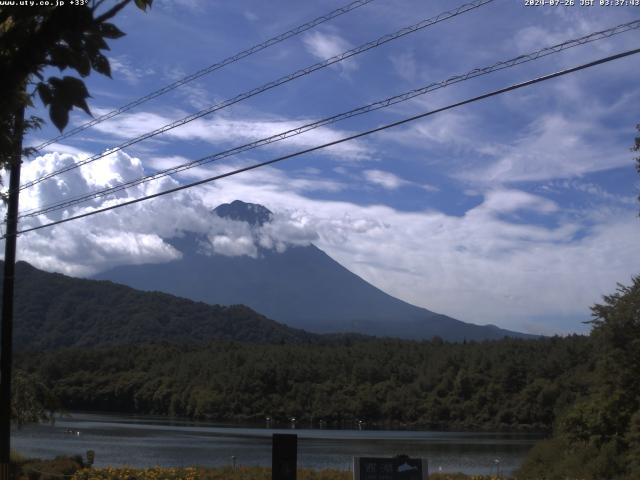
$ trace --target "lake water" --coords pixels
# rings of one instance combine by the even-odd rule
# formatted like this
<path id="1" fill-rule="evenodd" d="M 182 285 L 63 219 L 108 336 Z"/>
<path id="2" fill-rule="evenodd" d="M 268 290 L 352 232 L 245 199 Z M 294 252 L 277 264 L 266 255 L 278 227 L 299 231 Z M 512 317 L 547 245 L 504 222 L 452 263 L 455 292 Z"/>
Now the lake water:
<path id="1" fill-rule="evenodd" d="M 271 434 L 276 433 L 294 433 L 298 435 L 298 466 L 318 469 L 329 468 L 350 470 L 353 456 L 380 456 L 385 457 L 401 454 L 428 459 L 430 471 L 461 472 L 472 474 L 495 474 L 497 465 L 502 473 L 508 474 L 519 466 L 529 450 L 541 436 L 532 434 L 466 433 L 405 430 L 350 430 L 291 428 L 242 427 L 150 417 L 85 414 L 73 414 L 57 421 L 54 425 L 30 425 L 12 432 L 12 448 L 25 455 L 43 458 L 52 458 L 57 455 L 85 454 L 88 449 L 96 451 L 95 465 L 163 466 L 215 466 L 230 465 L 234 455 L 238 465 L 271 466 Z M 67 431 L 78 431 L 79 435 Z"/>

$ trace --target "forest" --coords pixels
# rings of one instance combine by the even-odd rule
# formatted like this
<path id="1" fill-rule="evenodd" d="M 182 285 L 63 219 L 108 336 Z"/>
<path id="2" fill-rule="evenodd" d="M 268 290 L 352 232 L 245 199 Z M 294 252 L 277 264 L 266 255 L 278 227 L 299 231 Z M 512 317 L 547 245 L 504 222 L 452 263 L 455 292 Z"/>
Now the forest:
<path id="1" fill-rule="evenodd" d="M 499 341 L 448 343 L 436 338 L 420 342 L 386 339 L 334 338 L 326 342 L 303 344 L 260 344 L 218 340 L 203 345 L 160 342 L 143 345 L 104 346 L 91 349 L 76 347 L 40 352 L 22 352 L 16 360 L 26 384 L 40 386 L 29 398 L 40 395 L 56 409 L 105 411 L 185 416 L 235 422 L 263 422 L 270 416 L 277 425 L 295 416 L 301 424 L 349 426 L 361 421 L 367 428 L 379 426 L 412 426 L 435 429 L 485 429 L 546 431 L 550 437 L 533 448 L 518 478 L 557 479 L 640 478 L 640 277 L 635 278 L 631 286 L 622 286 L 594 307 L 591 335 L 532 339 L 504 339 Z"/>
<path id="2" fill-rule="evenodd" d="M 335 423 L 354 422 L 407 424 L 438 428 L 513 428 L 548 429 L 557 413 L 563 410 L 585 391 L 593 365 L 583 359 L 591 357 L 592 343 L 584 336 L 531 340 L 506 340 L 495 342 L 456 344 L 439 341 L 421 342 L 382 340 L 320 345 L 262 345 L 227 342 L 213 342 L 206 346 L 183 346 L 163 344 L 85 349 L 76 348 L 19 357 L 19 364 L 30 373 L 42 377 L 65 408 L 72 410 L 91 410 L 172 415 L 239 421 L 263 421 L 267 417 L 283 422 L 292 417 L 306 423 Z"/>
<path id="3" fill-rule="evenodd" d="M 107 281 L 93 281 L 42 271 L 25 262 L 18 262 L 16 267 L 14 344 L 17 350 L 36 351 L 70 347 L 91 348 L 97 346 L 132 344 L 167 341 L 174 343 L 205 343 L 211 340 L 232 340 L 254 343 L 313 343 L 321 340 L 319 335 L 292 328 L 269 319 L 243 305 L 224 306 L 201 303 L 158 292 L 144 292 Z M 0 260 L 0 268 L 5 264 Z"/>

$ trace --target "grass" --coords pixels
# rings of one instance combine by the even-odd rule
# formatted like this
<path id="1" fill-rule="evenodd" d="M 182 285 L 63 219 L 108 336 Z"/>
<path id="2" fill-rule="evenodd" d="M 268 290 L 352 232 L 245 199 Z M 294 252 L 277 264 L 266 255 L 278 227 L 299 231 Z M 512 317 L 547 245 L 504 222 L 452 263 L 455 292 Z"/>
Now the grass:
<path id="1" fill-rule="evenodd" d="M 80 470 L 70 480 L 271 480 L 271 469 L 263 467 L 238 467 L 234 469 L 230 467 L 214 468 L 200 468 L 196 467 L 178 468 L 162 468 L 158 467 L 143 469 L 137 469 L 125 467 L 121 468 L 108 467 L 99 469 L 95 468 Z M 332 470 L 324 470 L 320 471 L 300 469 L 297 476 L 298 480 L 352 480 L 351 472 Z"/>
<path id="2" fill-rule="evenodd" d="M 59 457 L 53 460 L 34 460 L 15 455 L 13 464 L 16 480 L 271 480 L 271 469 L 266 467 L 220 467 L 216 468 L 190 467 L 183 468 L 161 467 L 144 468 L 120 467 L 88 468 L 84 466 L 80 457 Z M 298 469 L 297 480 L 352 480 L 352 475 L 351 471 Z M 430 475 L 429 480 L 497 480 L 497 477 L 487 476 L 470 476 L 462 474 L 453 474 L 438 473 Z"/>
<path id="3" fill-rule="evenodd" d="M 121 468 L 108 467 L 103 469 L 86 469 L 78 471 L 70 480 L 271 480 L 271 469 L 263 467 L 239 467 L 235 469 L 230 467 L 218 468 L 162 468 L 158 467 L 145 469 Z M 297 480 L 351 480 L 353 474 L 349 471 L 300 469 L 297 476 Z M 486 476 L 469 476 L 462 474 L 439 474 L 430 475 L 430 480 L 491 480 L 497 478 Z"/>
<path id="4" fill-rule="evenodd" d="M 160 468 L 160 467 L 140 469 L 123 467 L 119 468 L 110 467 L 79 470 L 70 480 L 271 480 L 271 469 L 263 467 L 239 467 L 234 469 L 230 467 L 216 468 Z M 300 469 L 297 476 L 298 480 L 350 480 L 354 477 L 351 472 L 339 470 L 316 470 Z M 470 476 L 462 474 L 448 474 L 439 473 L 429 476 L 429 480 L 493 480 L 497 477 L 479 476 Z"/>

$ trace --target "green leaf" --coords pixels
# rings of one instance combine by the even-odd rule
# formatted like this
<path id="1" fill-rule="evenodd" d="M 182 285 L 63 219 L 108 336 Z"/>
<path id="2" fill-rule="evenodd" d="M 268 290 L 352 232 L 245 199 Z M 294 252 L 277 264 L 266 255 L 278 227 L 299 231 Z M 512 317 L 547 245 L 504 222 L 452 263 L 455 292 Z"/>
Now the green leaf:
<path id="1" fill-rule="evenodd" d="M 69 76 L 62 77 L 62 83 L 61 88 L 70 91 L 76 91 L 83 96 L 88 97 L 89 95 L 88 91 L 83 81 L 77 78 Z"/>
<path id="2" fill-rule="evenodd" d="M 100 53 L 95 56 L 91 62 L 93 69 L 97 72 L 107 76 L 107 77 L 111 78 L 111 65 L 109 65 L 109 59 Z"/>
<path id="3" fill-rule="evenodd" d="M 103 50 L 110 50 L 109 46 L 104 39 L 100 34 L 91 34 L 86 37 L 85 42 L 90 49 L 94 51 Z"/>
<path id="4" fill-rule="evenodd" d="M 153 0 L 135 0 L 135 5 L 140 9 L 144 11 L 149 7 L 151 7 L 152 3 Z"/>
<path id="5" fill-rule="evenodd" d="M 58 104 L 57 103 L 51 105 L 49 112 L 50 118 L 54 125 L 61 131 L 65 128 L 68 122 L 69 113 L 69 109 L 64 105 Z"/>
<path id="6" fill-rule="evenodd" d="M 106 76 L 111 77 L 111 70 L 108 58 L 101 54 L 97 54 L 92 60 L 92 66 L 95 71 Z"/>
<path id="7" fill-rule="evenodd" d="M 56 77 L 49 78 L 50 91 L 51 89 L 50 107 L 49 111 L 51 120 L 61 130 L 67 125 L 69 112 L 74 106 L 84 110 L 87 114 L 91 115 L 86 99 L 90 96 L 86 87 L 83 81 L 74 77 L 66 76 L 61 79 Z"/>
<path id="8" fill-rule="evenodd" d="M 120 30 L 114 25 L 110 23 L 102 23 L 99 28 L 100 34 L 104 37 L 108 38 L 115 39 L 123 37 L 126 34 Z"/>
<path id="9" fill-rule="evenodd" d="M 40 98 L 42 102 L 45 106 L 49 105 L 52 102 L 53 96 L 52 90 L 50 86 L 43 82 L 39 82 L 36 87 Z"/>
<path id="10" fill-rule="evenodd" d="M 54 45 L 50 50 L 50 63 L 61 70 L 63 70 L 73 64 L 73 55 L 67 46 L 60 45 Z"/>
<path id="11" fill-rule="evenodd" d="M 62 79 L 63 85 L 60 92 L 66 102 L 70 105 L 76 106 L 84 110 L 87 114 L 91 115 L 89 108 L 86 102 L 86 98 L 90 97 L 89 93 L 83 81 L 74 77 L 66 76 Z"/>
<path id="12" fill-rule="evenodd" d="M 58 77 L 50 77 L 48 80 L 48 82 L 54 90 L 55 90 L 62 87 L 62 79 Z"/>
<path id="13" fill-rule="evenodd" d="M 89 75 L 91 71 L 91 63 L 88 56 L 84 54 L 74 54 L 74 62 L 73 66 L 83 78 Z"/>

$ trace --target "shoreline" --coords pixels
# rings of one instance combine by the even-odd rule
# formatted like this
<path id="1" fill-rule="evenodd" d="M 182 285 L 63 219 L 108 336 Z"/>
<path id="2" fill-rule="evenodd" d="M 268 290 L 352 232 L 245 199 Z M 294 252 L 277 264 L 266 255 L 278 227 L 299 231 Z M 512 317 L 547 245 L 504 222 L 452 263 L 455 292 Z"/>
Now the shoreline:
<path id="1" fill-rule="evenodd" d="M 66 416 L 79 415 L 128 418 L 139 421 L 142 423 L 153 422 L 168 424 L 191 424 L 195 426 L 208 426 L 218 428 L 243 428 L 285 430 L 353 431 L 382 431 L 452 433 L 466 433 L 496 435 L 503 434 L 515 434 L 538 435 L 542 438 L 547 438 L 552 432 L 551 428 L 540 425 L 509 425 L 505 424 L 497 425 L 490 424 L 470 427 L 469 425 L 461 424 L 437 425 L 413 424 L 394 422 L 370 422 L 364 421 L 360 424 L 356 421 L 330 422 L 312 422 L 301 420 L 297 420 L 292 428 L 292 422 L 273 420 L 269 422 L 252 418 L 229 420 L 231 419 L 210 417 L 204 418 L 196 418 L 177 416 L 168 416 L 156 414 L 106 411 L 75 410 L 62 412 L 62 418 L 56 417 L 56 422 Z"/>
<path id="2" fill-rule="evenodd" d="M 432 471 L 461 472 L 476 475 L 488 474 L 495 468 L 494 459 L 501 458 L 500 469 L 509 475 L 518 469 L 529 451 L 542 436 L 519 433 L 485 432 L 481 433 L 371 430 L 291 429 L 276 430 L 233 426 L 211 426 L 211 424 L 182 419 L 165 422 L 164 418 L 154 417 L 98 415 L 72 411 L 73 416 L 55 425 L 32 425 L 14 433 L 14 448 L 30 457 L 49 458 L 95 450 L 95 467 L 134 466 L 138 468 L 169 467 L 176 465 L 199 465 L 209 468 L 221 468 L 232 464 L 232 457 L 236 457 L 237 464 L 248 467 L 265 467 L 271 465 L 271 437 L 273 433 L 298 433 L 298 466 L 321 470 L 350 468 L 353 456 L 390 457 L 401 454 L 428 459 Z M 67 429 L 73 431 L 73 435 L 66 433 Z"/>

